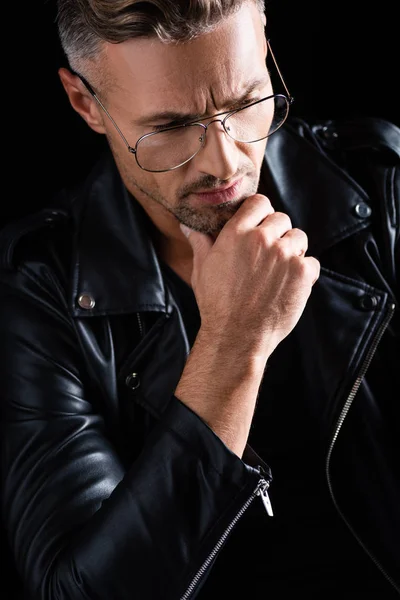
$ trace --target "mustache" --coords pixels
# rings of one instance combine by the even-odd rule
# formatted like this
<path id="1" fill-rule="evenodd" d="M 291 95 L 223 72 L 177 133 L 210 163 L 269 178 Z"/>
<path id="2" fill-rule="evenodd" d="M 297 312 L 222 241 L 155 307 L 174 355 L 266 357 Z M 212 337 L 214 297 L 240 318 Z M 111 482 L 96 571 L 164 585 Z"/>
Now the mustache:
<path id="1" fill-rule="evenodd" d="M 211 175 L 205 175 L 194 183 L 188 184 L 181 189 L 180 198 L 183 199 L 189 196 L 190 194 L 195 193 L 201 190 L 207 190 L 211 191 L 222 186 L 227 184 L 229 180 L 223 180 L 215 177 Z M 234 178 L 235 180 L 239 179 L 244 176 L 249 175 L 249 171 L 248 167 L 236 172 Z"/>

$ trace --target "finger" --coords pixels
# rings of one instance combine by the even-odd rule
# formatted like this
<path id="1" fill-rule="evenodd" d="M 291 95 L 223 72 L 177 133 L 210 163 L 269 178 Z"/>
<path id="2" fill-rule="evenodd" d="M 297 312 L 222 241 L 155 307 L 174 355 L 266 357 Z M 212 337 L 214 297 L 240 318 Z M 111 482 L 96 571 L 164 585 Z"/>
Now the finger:
<path id="1" fill-rule="evenodd" d="M 269 215 L 260 223 L 259 227 L 264 233 L 271 242 L 277 239 L 282 237 L 290 231 L 292 230 L 292 224 L 290 219 L 288 215 L 284 213 L 280 212 L 274 212 L 273 214 Z"/>
<path id="2" fill-rule="evenodd" d="M 306 257 L 305 256 L 304 261 L 308 269 L 309 269 L 311 281 L 312 281 L 311 286 L 315 284 L 318 279 L 320 275 L 320 262 L 314 257 L 309 256 L 311 257 Z"/>
<path id="3" fill-rule="evenodd" d="M 260 194 L 256 194 L 251 196 L 244 201 L 235 214 L 231 217 L 226 226 L 226 228 L 230 228 L 243 231 L 244 230 L 248 230 L 258 226 L 267 216 L 272 214 L 275 212 L 269 200 L 266 196 Z"/>
<path id="4" fill-rule="evenodd" d="M 293 228 L 286 232 L 281 238 L 281 242 L 288 244 L 292 253 L 298 256 L 302 256 L 305 255 L 308 249 L 308 237 L 305 232 L 297 228 Z"/>

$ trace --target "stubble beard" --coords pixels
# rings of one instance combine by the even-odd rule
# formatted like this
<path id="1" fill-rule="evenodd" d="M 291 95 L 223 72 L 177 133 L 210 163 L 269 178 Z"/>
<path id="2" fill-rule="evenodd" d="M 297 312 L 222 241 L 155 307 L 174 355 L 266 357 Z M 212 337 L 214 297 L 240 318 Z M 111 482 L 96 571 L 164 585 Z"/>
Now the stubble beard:
<path id="1" fill-rule="evenodd" d="M 193 207 L 187 202 L 183 202 L 170 210 L 178 220 L 180 222 L 192 229 L 199 232 L 212 235 L 218 234 L 229 220 L 234 215 L 245 200 L 248 197 L 256 192 L 256 187 L 255 190 L 241 196 L 233 201 L 218 205 L 198 207 Z"/>
<path id="2" fill-rule="evenodd" d="M 243 176 L 245 180 L 245 189 L 241 189 L 241 195 L 237 199 L 218 205 L 209 205 L 205 203 L 194 205 L 190 201 L 191 193 L 201 190 L 211 190 L 227 182 L 217 180 L 212 176 L 204 176 L 201 181 L 178 190 L 178 198 L 175 204 L 171 205 L 158 189 L 145 189 L 134 177 L 131 170 L 126 167 L 115 145 L 109 139 L 110 145 L 126 185 L 133 195 L 135 189 L 154 202 L 161 206 L 176 218 L 179 222 L 196 231 L 214 236 L 218 234 L 247 198 L 257 193 L 260 176 L 253 164 L 242 167 L 235 177 L 237 179 Z"/>
<path id="3" fill-rule="evenodd" d="M 237 211 L 243 202 L 250 196 L 256 193 L 258 188 L 258 179 L 250 182 L 245 193 L 242 192 L 240 197 L 232 201 L 217 205 L 211 205 L 193 206 L 190 202 L 190 197 L 180 197 L 175 205 L 171 206 L 163 196 L 142 188 L 132 179 L 132 184 L 154 201 L 165 208 L 170 213 L 181 223 L 194 230 L 206 234 L 214 235 L 218 234 L 229 220 Z"/>
<path id="4" fill-rule="evenodd" d="M 241 190 L 241 196 L 232 201 L 217 205 L 209 205 L 205 204 L 195 206 L 191 203 L 189 194 L 178 194 L 178 199 L 175 205 L 169 204 L 166 198 L 156 190 L 143 189 L 129 172 L 127 176 L 132 189 L 136 188 L 143 194 L 164 208 L 171 214 L 181 223 L 194 230 L 205 234 L 214 235 L 218 234 L 247 198 L 257 193 L 259 182 L 259 174 L 254 173 L 252 176 L 246 175 L 247 183 L 245 191 Z"/>

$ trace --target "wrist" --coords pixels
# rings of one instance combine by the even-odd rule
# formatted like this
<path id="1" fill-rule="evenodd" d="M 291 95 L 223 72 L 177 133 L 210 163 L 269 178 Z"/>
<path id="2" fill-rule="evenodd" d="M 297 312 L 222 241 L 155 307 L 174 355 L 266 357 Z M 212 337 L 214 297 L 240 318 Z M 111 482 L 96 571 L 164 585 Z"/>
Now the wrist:
<path id="1" fill-rule="evenodd" d="M 239 344 L 227 339 L 209 335 L 204 329 L 198 334 L 175 392 L 176 397 L 200 416 L 214 431 L 230 449 L 240 457 L 245 447 L 253 416 L 259 389 L 265 369 L 265 356 L 254 351 L 247 353 Z"/>
<path id="2" fill-rule="evenodd" d="M 230 331 L 219 333 L 202 326 L 199 331 L 194 344 L 193 350 L 197 352 L 201 349 L 201 353 L 208 356 L 208 361 L 214 365 L 220 365 L 224 370 L 229 371 L 230 377 L 241 379 L 262 376 L 268 359 L 275 347 L 273 344 L 257 339 L 251 334 L 234 334 Z"/>

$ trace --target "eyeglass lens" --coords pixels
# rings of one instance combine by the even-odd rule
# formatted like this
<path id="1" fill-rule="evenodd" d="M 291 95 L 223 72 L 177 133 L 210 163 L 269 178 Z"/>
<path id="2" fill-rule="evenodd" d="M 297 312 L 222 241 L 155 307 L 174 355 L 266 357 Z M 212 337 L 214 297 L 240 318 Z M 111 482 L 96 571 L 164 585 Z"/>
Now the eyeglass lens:
<path id="1" fill-rule="evenodd" d="M 205 143 L 205 129 L 200 125 L 192 124 L 159 132 L 145 137 L 138 143 L 136 157 L 140 166 L 144 169 L 156 172 L 169 170 L 177 167 L 188 161 L 196 155 Z M 228 135 L 238 142 L 251 143 L 264 139 L 276 131 L 286 119 L 288 111 L 288 103 L 286 97 L 277 95 L 242 109 L 228 117 L 225 122 L 225 129 Z"/>

